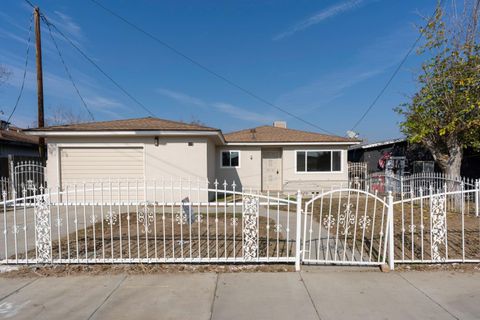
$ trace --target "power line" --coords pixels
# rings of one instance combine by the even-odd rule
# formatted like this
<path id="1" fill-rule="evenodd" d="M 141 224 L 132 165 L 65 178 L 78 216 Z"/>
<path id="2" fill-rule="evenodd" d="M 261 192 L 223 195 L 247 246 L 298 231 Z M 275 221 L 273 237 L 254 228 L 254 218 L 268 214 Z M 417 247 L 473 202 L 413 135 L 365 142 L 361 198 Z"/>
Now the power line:
<path id="1" fill-rule="evenodd" d="M 82 50 L 69 38 L 54 24 L 42 13 L 42 18 L 46 24 L 54 28 L 57 33 L 59 34 L 73 47 L 89 62 L 100 72 L 116 86 L 120 90 L 132 100 L 149 114 L 155 117 L 155 114 L 150 110 L 142 103 L 131 94 L 122 86 L 109 75 L 91 58 Z"/>
<path id="2" fill-rule="evenodd" d="M 76 92 L 83 104 L 83 106 L 86 110 L 87 112 L 90 116 L 92 120 L 96 120 L 95 119 L 92 113 L 88 107 L 78 88 L 75 83 L 69 70 L 66 64 L 56 41 L 53 36 L 50 24 L 46 22 L 44 18 L 42 16 L 42 18 L 45 22 L 48 28 L 51 39 L 55 46 L 58 53 L 60 59 L 64 67 L 65 71 L 69 78 Z"/>
<path id="3" fill-rule="evenodd" d="M 359 119 L 354 125 L 351 130 L 353 131 L 361 122 L 365 118 L 381 97 L 389 86 L 400 70 L 423 36 L 421 31 L 419 35 L 416 39 L 410 48 L 393 73 L 389 79 L 377 95 L 373 101 L 368 107 Z M 428 21 L 427 25 L 432 21 L 436 14 L 438 7 L 436 7 L 435 11 Z M 437 6 L 441 7 L 444 0 L 440 0 L 439 5 Z"/>
<path id="4" fill-rule="evenodd" d="M 36 7 L 32 4 L 33 3 L 28 0 L 24 0 L 25 2 L 33 8 L 34 8 Z"/>
<path id="5" fill-rule="evenodd" d="M 304 123 L 330 134 L 335 134 L 331 132 L 282 108 L 249 90 L 243 87 L 231 80 L 213 70 L 169 44 L 151 33 L 147 31 L 108 8 L 96 0 L 89 0 L 108 13 L 127 24 L 131 27 L 165 47 L 174 53 L 188 61 L 201 69 L 223 81 L 253 98 L 288 115 Z"/>
<path id="6" fill-rule="evenodd" d="M 30 47 L 31 41 L 31 37 L 33 22 L 33 16 L 32 14 L 30 21 L 29 31 L 28 36 L 27 46 L 25 62 L 23 76 L 21 85 L 20 90 L 15 103 L 14 107 L 7 120 L 9 123 L 16 110 L 23 93 L 28 65 Z"/>

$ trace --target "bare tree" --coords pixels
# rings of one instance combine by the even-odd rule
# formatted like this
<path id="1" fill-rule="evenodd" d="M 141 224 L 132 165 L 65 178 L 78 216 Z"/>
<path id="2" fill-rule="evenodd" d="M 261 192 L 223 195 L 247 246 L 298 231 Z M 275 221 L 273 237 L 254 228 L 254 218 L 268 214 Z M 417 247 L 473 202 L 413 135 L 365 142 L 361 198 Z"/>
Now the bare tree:
<path id="1" fill-rule="evenodd" d="M 55 126 L 73 124 L 83 123 L 88 122 L 88 117 L 84 114 L 79 112 L 77 113 L 72 110 L 73 109 L 62 107 L 51 107 L 46 110 L 47 117 L 45 119 L 45 126 Z M 38 125 L 36 121 L 32 122 L 32 127 L 37 127 Z"/>
<path id="2" fill-rule="evenodd" d="M 71 124 L 75 124 L 87 122 L 88 118 L 83 114 L 79 112 L 77 113 L 72 110 L 73 109 L 62 107 L 54 107 L 47 110 L 49 115 L 45 119 L 46 126 L 64 125 Z"/>
<path id="3" fill-rule="evenodd" d="M 0 85 L 1 85 L 7 81 L 11 75 L 11 73 L 7 68 L 2 65 L 0 65 Z"/>

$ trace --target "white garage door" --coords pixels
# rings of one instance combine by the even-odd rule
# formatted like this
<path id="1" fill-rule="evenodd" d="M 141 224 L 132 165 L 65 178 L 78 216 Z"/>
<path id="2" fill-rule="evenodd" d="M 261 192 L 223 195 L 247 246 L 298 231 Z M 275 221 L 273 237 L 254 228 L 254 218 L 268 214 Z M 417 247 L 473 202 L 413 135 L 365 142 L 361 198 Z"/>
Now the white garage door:
<path id="1" fill-rule="evenodd" d="M 143 148 L 139 147 L 132 147 L 120 148 L 116 147 L 88 148 L 67 148 L 62 148 L 60 152 L 61 179 L 61 183 L 64 188 L 68 184 L 97 181 L 105 181 L 119 179 L 144 179 L 144 155 Z"/>

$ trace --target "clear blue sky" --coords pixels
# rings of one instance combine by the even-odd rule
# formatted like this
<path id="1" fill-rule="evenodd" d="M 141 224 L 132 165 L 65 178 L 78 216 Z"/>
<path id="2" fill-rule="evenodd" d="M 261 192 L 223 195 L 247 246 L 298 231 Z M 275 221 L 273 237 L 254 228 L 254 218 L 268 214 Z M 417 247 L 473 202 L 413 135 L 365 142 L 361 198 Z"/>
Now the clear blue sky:
<path id="1" fill-rule="evenodd" d="M 268 1 L 256 0 L 234 1 L 205 1 L 99 0 L 104 4 L 203 64 L 271 102 L 336 134 L 345 135 L 379 92 L 418 35 L 415 25 L 421 23 L 421 15 L 429 15 L 434 11 L 435 0 L 382 0 Z M 221 128 L 225 132 L 267 124 L 277 119 L 287 121 L 289 127 L 314 131 L 319 131 L 256 100 L 207 73 L 111 16 L 89 1 L 33 0 L 49 18 L 115 79 L 159 117 L 182 121 L 198 120 L 210 126 Z M 61 50 L 81 93 L 97 120 L 103 120 L 147 116 L 145 112 L 115 87 L 63 40 L 57 38 Z M 8 116 L 14 104 L 22 78 L 31 8 L 21 0 L 3 0 L 0 15 L 0 63 L 13 72 L 8 82 L 0 87 L 0 109 Z M 422 61 L 413 54 L 373 110 L 356 130 L 369 142 L 401 136 L 398 127 L 399 118 L 392 109 L 405 101 L 416 89 L 414 73 Z M 61 106 L 86 115 L 79 99 L 65 73 L 46 27 L 42 25 L 46 113 Z M 35 62 L 34 47 L 31 46 L 26 88 L 12 123 L 22 126 L 32 125 L 36 114 Z"/>

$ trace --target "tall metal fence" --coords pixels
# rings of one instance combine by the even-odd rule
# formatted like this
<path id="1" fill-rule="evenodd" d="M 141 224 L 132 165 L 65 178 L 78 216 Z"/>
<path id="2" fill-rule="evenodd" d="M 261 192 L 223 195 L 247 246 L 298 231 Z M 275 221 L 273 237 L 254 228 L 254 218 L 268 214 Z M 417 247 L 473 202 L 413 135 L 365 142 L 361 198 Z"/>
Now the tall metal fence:
<path id="1" fill-rule="evenodd" d="M 40 188 L 34 195 L 2 201 L 4 239 L 0 243 L 0 259 L 2 263 L 157 263 L 180 262 L 184 263 L 285 262 L 295 262 L 299 251 L 298 233 L 301 195 L 260 194 L 237 190 L 235 184 L 231 185 L 214 183 L 211 189 L 203 182 L 190 182 L 150 181 L 125 184 L 121 182 L 78 184 L 60 191 Z"/>
<path id="2" fill-rule="evenodd" d="M 449 191 L 474 190 L 479 179 L 464 177 L 456 177 L 440 173 L 419 173 L 403 176 L 392 174 L 387 174 L 383 172 L 365 174 L 363 170 L 359 170 L 354 167 L 349 166 L 349 186 L 352 188 L 366 191 L 367 190 L 381 194 L 387 194 L 392 191 L 394 198 L 398 199 L 402 197 L 419 196 L 421 192 L 427 190 L 432 187 L 435 190 L 444 190 L 447 186 Z M 359 163 L 363 165 L 366 163 Z"/>
<path id="3" fill-rule="evenodd" d="M 410 190 L 410 195 L 396 199 L 391 191 L 381 194 L 377 191 L 344 188 L 320 190 L 309 198 L 303 198 L 301 190 L 295 193 L 261 193 L 240 189 L 233 183 L 164 180 L 160 181 L 116 181 L 75 184 L 62 189 L 34 188 L 31 196 L 24 190 L 20 196 L 13 192 L 13 199 L 8 199 L 5 191 L 0 205 L 0 223 L 3 233 L 0 240 L 0 264 L 42 264 L 151 263 L 295 263 L 298 271 L 300 264 L 379 265 L 388 263 L 393 270 L 395 263 L 480 262 L 480 187 L 478 180 L 472 189 L 451 190 L 447 183 L 440 189 L 419 187 L 419 195 Z"/>

